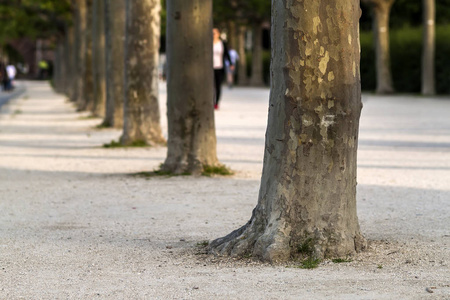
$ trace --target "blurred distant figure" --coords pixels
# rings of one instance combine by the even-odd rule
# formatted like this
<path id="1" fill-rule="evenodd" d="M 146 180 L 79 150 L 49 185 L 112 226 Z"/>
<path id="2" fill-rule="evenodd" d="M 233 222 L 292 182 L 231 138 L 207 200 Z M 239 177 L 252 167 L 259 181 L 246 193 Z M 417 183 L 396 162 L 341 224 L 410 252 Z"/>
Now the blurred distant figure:
<path id="1" fill-rule="evenodd" d="M 239 56 L 236 50 L 232 49 L 229 50 L 229 55 L 231 63 L 227 61 L 225 61 L 227 74 L 227 83 L 229 88 L 233 88 L 232 87 L 234 83 L 234 79 L 237 67 L 237 61 L 239 60 Z M 231 66 L 234 66 L 234 68 L 231 68 Z"/>
<path id="2" fill-rule="evenodd" d="M 17 73 L 17 71 L 14 65 L 11 64 L 6 67 L 6 71 L 9 79 L 8 81 L 8 85 L 7 90 L 11 90 L 14 89 L 14 85 L 13 84 L 15 77 Z"/>
<path id="3" fill-rule="evenodd" d="M 0 76 L 1 84 L 3 91 L 8 91 L 9 79 L 5 64 L 1 62 L 0 63 Z"/>
<path id="4" fill-rule="evenodd" d="M 46 60 L 41 60 L 38 65 L 39 69 L 39 79 L 46 79 L 48 75 L 49 66 Z"/>
<path id="5" fill-rule="evenodd" d="M 219 108 L 219 104 L 221 93 L 221 86 L 225 75 L 225 71 L 226 59 L 230 65 L 230 69 L 234 70 L 234 66 L 232 62 L 226 45 L 220 37 L 220 32 L 217 28 L 213 28 L 213 64 L 214 72 L 215 90 L 214 107 L 216 110 Z"/>

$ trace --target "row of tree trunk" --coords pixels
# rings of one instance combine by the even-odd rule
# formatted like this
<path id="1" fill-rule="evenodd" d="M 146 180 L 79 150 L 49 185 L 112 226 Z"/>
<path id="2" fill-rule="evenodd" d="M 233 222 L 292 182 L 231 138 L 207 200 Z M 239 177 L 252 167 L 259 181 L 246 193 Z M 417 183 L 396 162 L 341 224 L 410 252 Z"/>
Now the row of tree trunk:
<path id="1" fill-rule="evenodd" d="M 140 1 L 126 0 L 115 1 L 99 0 L 76 0 L 74 4 L 73 26 L 68 26 L 64 37 L 59 40 L 55 64 L 54 82 L 57 91 L 66 94 L 76 105 L 79 111 L 90 111 L 93 116 L 103 117 L 102 127 L 111 127 L 123 129 L 120 142 L 123 146 L 147 144 L 151 146 L 166 144 L 160 124 L 159 93 L 158 85 L 159 75 L 160 22 L 161 5 L 160 0 L 144 0 Z M 171 0 L 167 4 L 169 20 L 167 28 L 168 88 L 168 112 L 169 126 L 167 159 L 162 168 L 166 171 L 177 173 L 201 173 L 205 166 L 215 166 L 219 164 L 216 153 L 216 142 L 213 107 L 213 84 L 212 61 L 205 61 L 205 57 L 212 57 L 211 40 L 212 14 L 212 1 L 189 1 Z"/>
<path id="2" fill-rule="evenodd" d="M 389 16 L 391 8 L 396 0 L 362 0 L 371 6 L 374 14 L 374 26 L 373 24 L 375 42 L 376 62 L 377 82 L 376 93 L 381 94 L 389 94 L 394 92 L 392 76 L 390 68 L 389 39 Z M 424 12 L 423 19 L 423 34 L 422 69 L 422 83 L 421 92 L 425 95 L 433 95 L 436 93 L 435 86 L 435 69 L 434 65 L 435 49 L 435 0 L 423 0 L 423 8 Z"/>
<path id="3" fill-rule="evenodd" d="M 364 248 L 364 239 L 360 233 L 356 212 L 356 159 L 361 99 L 359 68 L 359 0 L 335 0 L 331 9 L 329 0 L 307 1 L 276 0 L 272 2 L 272 55 L 271 88 L 263 170 L 258 203 L 249 222 L 241 228 L 211 243 L 209 249 L 212 253 L 232 255 L 252 255 L 268 261 L 282 261 L 306 255 L 318 258 L 347 256 Z M 75 27 L 67 29 L 67 34 L 58 47 L 56 88 L 70 96 L 80 109 L 90 108 L 93 114 L 103 115 L 106 125 L 123 128 L 122 144 L 142 139 L 151 145 L 163 142 L 159 126 L 157 77 L 159 30 L 159 0 L 122 1 L 80 0 L 76 2 Z M 176 173 L 199 173 L 205 165 L 217 165 L 213 100 L 212 36 L 212 0 L 167 0 L 168 116 L 168 153 L 163 169 Z"/>

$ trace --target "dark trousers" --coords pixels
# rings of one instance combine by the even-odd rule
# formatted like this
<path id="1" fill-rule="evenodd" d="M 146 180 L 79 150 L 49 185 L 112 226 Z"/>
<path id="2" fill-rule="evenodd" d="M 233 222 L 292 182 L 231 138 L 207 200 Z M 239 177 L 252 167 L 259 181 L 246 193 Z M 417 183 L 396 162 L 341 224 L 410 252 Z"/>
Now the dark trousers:
<path id="1" fill-rule="evenodd" d="M 221 88 L 225 73 L 223 68 L 221 69 L 214 69 L 214 75 L 215 89 L 215 93 L 214 104 L 218 105 L 218 104 L 220 100 L 221 92 Z"/>

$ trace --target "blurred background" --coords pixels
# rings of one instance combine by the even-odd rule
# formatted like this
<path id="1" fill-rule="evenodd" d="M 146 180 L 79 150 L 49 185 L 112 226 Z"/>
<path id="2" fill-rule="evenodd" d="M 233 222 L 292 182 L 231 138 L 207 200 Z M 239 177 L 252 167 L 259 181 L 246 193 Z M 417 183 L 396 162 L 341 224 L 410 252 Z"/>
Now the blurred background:
<path id="1" fill-rule="evenodd" d="M 423 58 L 426 45 L 432 48 L 433 87 L 428 94 L 450 94 L 450 0 L 361 0 L 362 13 L 360 22 L 361 64 L 362 90 L 380 93 L 423 93 Z M 55 76 L 54 67 L 57 54 L 57 44 L 77 22 L 77 6 L 79 1 L 87 1 L 88 5 L 95 5 L 96 0 L 0 0 L 0 58 L 3 68 L 13 64 L 17 72 L 15 79 L 33 79 L 48 80 Z M 239 56 L 238 69 L 235 73 L 235 82 L 242 86 L 268 86 L 270 79 L 269 73 L 270 63 L 270 0 L 214 0 L 214 26 L 221 29 L 223 39 L 227 41 L 230 49 L 234 49 Z M 377 43 L 383 38 L 379 33 L 388 33 L 387 65 L 390 75 L 382 77 L 387 79 L 388 90 L 376 86 L 383 79 L 377 78 L 377 67 L 377 55 L 381 55 L 382 60 L 386 61 L 386 54 L 377 54 Z M 165 0 L 162 0 L 161 21 L 161 77 L 164 73 L 165 29 Z M 433 24 L 432 43 L 429 36 L 425 37 L 425 29 Z M 98 18 L 101 14 L 93 9 L 88 19 Z M 388 25 L 383 27 L 382 23 L 386 16 Z M 434 5 L 430 14 L 429 5 Z M 93 34 L 88 30 L 86 34 Z M 433 21 L 429 18 L 434 15 Z"/>

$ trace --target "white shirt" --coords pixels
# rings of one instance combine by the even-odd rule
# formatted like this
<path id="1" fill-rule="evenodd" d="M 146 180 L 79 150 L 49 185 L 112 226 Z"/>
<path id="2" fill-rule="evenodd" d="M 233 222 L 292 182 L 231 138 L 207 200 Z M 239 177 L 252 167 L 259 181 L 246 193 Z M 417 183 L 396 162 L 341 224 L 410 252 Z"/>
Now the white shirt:
<path id="1" fill-rule="evenodd" d="M 7 73 L 9 78 L 12 80 L 14 79 L 17 72 L 15 66 L 13 65 L 8 65 L 6 68 Z"/>
<path id="2" fill-rule="evenodd" d="M 220 69 L 224 68 L 223 64 L 223 60 L 224 50 L 223 42 L 219 41 L 221 42 L 214 43 L 213 46 L 213 68 L 216 69 Z"/>

